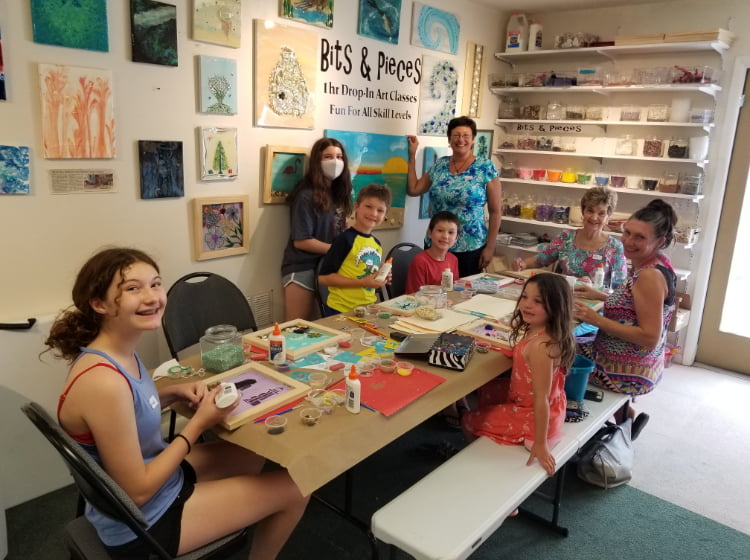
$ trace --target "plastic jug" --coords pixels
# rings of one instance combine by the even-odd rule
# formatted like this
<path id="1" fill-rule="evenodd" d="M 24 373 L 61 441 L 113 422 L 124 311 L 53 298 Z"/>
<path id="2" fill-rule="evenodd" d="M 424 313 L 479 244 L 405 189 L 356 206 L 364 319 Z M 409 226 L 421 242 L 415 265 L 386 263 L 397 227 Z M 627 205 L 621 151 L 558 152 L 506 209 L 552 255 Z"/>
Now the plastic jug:
<path id="1" fill-rule="evenodd" d="M 529 23 L 525 14 L 513 13 L 510 17 L 507 25 L 506 44 L 505 52 L 519 52 L 526 51 L 528 47 L 529 29 Z"/>

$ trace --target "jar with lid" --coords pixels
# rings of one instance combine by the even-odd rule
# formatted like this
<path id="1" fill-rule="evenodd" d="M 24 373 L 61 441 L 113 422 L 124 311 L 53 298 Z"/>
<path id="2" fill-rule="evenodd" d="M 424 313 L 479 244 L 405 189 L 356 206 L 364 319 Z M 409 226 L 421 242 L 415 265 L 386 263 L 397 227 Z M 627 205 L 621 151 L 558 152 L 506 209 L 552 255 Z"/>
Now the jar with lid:
<path id="1" fill-rule="evenodd" d="M 533 198 L 529 194 L 524 200 L 521 206 L 521 218 L 526 219 L 534 219 L 536 214 L 536 204 Z"/>
<path id="2" fill-rule="evenodd" d="M 547 120 L 564 120 L 566 115 L 565 114 L 565 106 L 560 103 L 556 101 L 550 101 L 547 106 Z"/>
<path id="3" fill-rule="evenodd" d="M 444 309 L 447 305 L 447 295 L 440 285 L 422 285 L 419 289 L 415 297 L 418 303 L 422 306 L 428 306 L 434 309 Z"/>
<path id="4" fill-rule="evenodd" d="M 566 120 L 583 120 L 585 116 L 585 107 L 581 105 L 567 105 L 565 111 L 565 116 Z"/>
<path id="5" fill-rule="evenodd" d="M 622 106 L 620 121 L 640 121 L 641 113 L 641 109 L 639 106 L 631 105 Z"/>
<path id="6" fill-rule="evenodd" d="M 616 142 L 615 149 L 615 155 L 626 156 L 631 156 L 635 154 L 635 148 L 636 142 L 631 135 L 626 134 L 619 137 Z"/>
<path id="7" fill-rule="evenodd" d="M 517 97 L 513 96 L 501 96 L 498 114 L 498 118 L 503 119 L 515 119 L 519 117 L 520 113 L 520 105 Z"/>
<path id="8" fill-rule="evenodd" d="M 553 206 L 551 202 L 548 198 L 539 203 L 536 207 L 535 218 L 537 221 L 548 222 L 552 220 Z"/>
<path id="9" fill-rule="evenodd" d="M 520 217 L 521 211 L 521 204 L 520 200 L 518 196 L 514 194 L 512 194 L 509 199 L 509 216 L 514 217 Z"/>
<path id="10" fill-rule="evenodd" d="M 505 134 L 502 139 L 499 146 L 500 149 L 515 149 L 517 144 L 517 135 L 511 134 Z"/>
<path id="11" fill-rule="evenodd" d="M 591 106 L 586 106 L 585 117 L 586 120 L 592 120 L 597 121 L 603 119 L 603 107 L 598 105 L 589 105 Z"/>
<path id="12" fill-rule="evenodd" d="M 642 152 L 644 157 L 662 157 L 663 153 L 663 147 L 664 143 L 662 139 L 655 136 L 652 136 L 644 139 L 643 150 Z"/>
<path id="13" fill-rule="evenodd" d="M 517 171 L 513 162 L 509 160 L 506 160 L 501 163 L 500 170 L 500 178 L 517 178 L 518 176 Z"/>
<path id="14" fill-rule="evenodd" d="M 552 222 L 560 224 L 565 224 L 569 223 L 570 210 L 570 206 L 566 200 L 559 199 L 555 202 L 553 207 Z"/>
<path id="15" fill-rule="evenodd" d="M 674 193 L 678 192 L 678 176 L 676 173 L 668 172 L 663 174 L 659 181 L 658 190 L 661 192 L 670 193 Z"/>
<path id="16" fill-rule="evenodd" d="M 571 153 L 576 151 L 576 138 L 573 136 L 561 136 L 559 144 L 559 151 L 564 152 L 571 152 Z"/>
<path id="17" fill-rule="evenodd" d="M 242 364 L 244 360 L 244 352 L 241 337 L 235 326 L 222 324 L 214 326 L 208 328 L 200 339 L 201 360 L 202 366 L 207 372 L 220 373 Z"/>
<path id="18" fill-rule="evenodd" d="M 691 195 L 698 195 L 702 194 L 703 174 L 701 173 L 692 174 L 688 173 L 681 173 L 678 180 L 679 182 L 679 191 L 684 194 Z"/>
<path id="19" fill-rule="evenodd" d="M 544 106 L 540 104 L 532 104 L 528 105 L 524 105 L 521 109 L 520 114 L 522 119 L 535 120 L 539 120 L 543 118 Z"/>
<path id="20" fill-rule="evenodd" d="M 537 136 L 527 134 L 518 136 L 517 149 L 522 150 L 536 150 L 538 141 Z"/>
<path id="21" fill-rule="evenodd" d="M 553 151 L 554 147 L 555 147 L 554 143 L 553 138 L 545 136 L 539 136 L 537 140 L 537 149 L 541 151 Z"/>
<path id="22" fill-rule="evenodd" d="M 648 106 L 647 111 L 647 122 L 664 122 L 668 120 L 669 114 L 669 106 L 662 104 L 653 104 Z"/>
<path id="23" fill-rule="evenodd" d="M 575 170 L 571 167 L 568 167 L 563 170 L 561 177 L 561 182 L 566 183 L 575 183 L 577 179 L 577 175 Z"/>
<path id="24" fill-rule="evenodd" d="M 669 143 L 667 150 L 667 156 L 670 158 L 687 158 L 689 154 L 688 145 L 688 141 L 684 138 L 672 138 Z"/>

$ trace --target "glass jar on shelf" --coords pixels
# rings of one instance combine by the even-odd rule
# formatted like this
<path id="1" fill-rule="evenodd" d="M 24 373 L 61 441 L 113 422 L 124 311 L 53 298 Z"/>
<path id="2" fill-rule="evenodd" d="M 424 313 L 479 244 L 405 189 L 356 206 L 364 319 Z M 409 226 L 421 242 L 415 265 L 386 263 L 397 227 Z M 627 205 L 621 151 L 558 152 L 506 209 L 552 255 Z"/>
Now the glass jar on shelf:
<path id="1" fill-rule="evenodd" d="M 500 149 L 515 149 L 517 144 L 517 135 L 511 134 L 505 134 L 502 139 L 499 146 Z"/>
<path id="2" fill-rule="evenodd" d="M 517 145 L 517 149 L 522 150 L 537 150 L 537 137 L 533 135 L 527 134 L 519 135 Z"/>
<path id="3" fill-rule="evenodd" d="M 560 224 L 565 224 L 569 223 L 570 209 L 570 205 L 567 200 L 562 199 L 558 199 L 554 204 L 552 218 L 552 222 Z"/>
<path id="4" fill-rule="evenodd" d="M 520 112 L 520 105 L 517 97 L 513 96 L 501 96 L 498 112 L 498 119 L 515 119 L 519 118 Z"/>
<path id="5" fill-rule="evenodd" d="M 670 158 L 683 159 L 689 157 L 688 142 L 685 138 L 672 138 L 669 143 L 667 150 L 667 156 Z"/>
<path id="6" fill-rule="evenodd" d="M 620 120 L 623 121 L 640 121 L 641 115 L 641 107 L 633 105 L 627 105 L 622 107 L 621 111 Z"/>
<path id="7" fill-rule="evenodd" d="M 524 119 L 533 120 L 539 120 L 544 118 L 544 106 L 540 104 L 529 104 L 521 107 L 520 114 L 520 118 Z"/>
<path id="8" fill-rule="evenodd" d="M 568 167 L 563 170 L 560 181 L 564 183 L 575 183 L 577 179 L 577 173 L 572 167 Z"/>
<path id="9" fill-rule="evenodd" d="M 598 121 L 603 119 L 603 107 L 598 105 L 589 105 L 591 106 L 586 106 L 585 115 L 586 120 Z"/>
<path id="10" fill-rule="evenodd" d="M 701 195 L 703 182 L 704 177 L 702 173 L 681 173 L 678 178 L 679 186 L 679 192 L 689 195 Z"/>
<path id="11" fill-rule="evenodd" d="M 536 221 L 548 222 L 552 220 L 552 211 L 553 207 L 549 199 L 545 199 L 536 205 L 535 216 Z"/>
<path id="12" fill-rule="evenodd" d="M 670 106 L 663 104 L 650 104 L 647 109 L 647 122 L 666 122 L 669 117 L 669 112 Z"/>
<path id="13" fill-rule="evenodd" d="M 662 157 L 663 151 L 664 142 L 662 139 L 655 136 L 652 136 L 645 139 L 643 144 L 643 148 L 642 152 L 644 157 Z"/>
<path id="14" fill-rule="evenodd" d="M 544 136 L 539 136 L 537 139 L 537 150 L 544 151 L 553 151 L 554 147 L 555 147 L 554 142 L 552 137 Z"/>
<path id="15" fill-rule="evenodd" d="M 524 200 L 521 206 L 521 218 L 533 220 L 536 214 L 536 204 L 532 196 L 528 195 Z"/>
<path id="16" fill-rule="evenodd" d="M 583 120 L 585 116 L 585 107 L 581 105 L 568 105 L 565 109 L 565 120 Z"/>
<path id="17" fill-rule="evenodd" d="M 509 160 L 504 160 L 500 166 L 500 178 L 518 178 L 517 170 L 515 166 L 513 161 Z"/>
<path id="18" fill-rule="evenodd" d="M 617 138 L 615 149 L 615 155 L 622 156 L 631 156 L 635 154 L 635 150 L 636 142 L 634 138 L 629 134 L 625 134 Z"/>
<path id="19" fill-rule="evenodd" d="M 576 151 L 576 140 L 574 136 L 561 136 L 559 144 L 559 149 L 558 151 L 571 153 Z"/>
<path id="20" fill-rule="evenodd" d="M 665 172 L 661 177 L 659 181 L 658 188 L 658 192 L 671 193 L 677 193 L 679 183 L 678 178 L 678 174 L 670 172 Z"/>
<path id="21" fill-rule="evenodd" d="M 564 120 L 566 116 L 565 113 L 565 106 L 557 101 L 551 101 L 547 104 L 546 115 L 546 120 Z"/>

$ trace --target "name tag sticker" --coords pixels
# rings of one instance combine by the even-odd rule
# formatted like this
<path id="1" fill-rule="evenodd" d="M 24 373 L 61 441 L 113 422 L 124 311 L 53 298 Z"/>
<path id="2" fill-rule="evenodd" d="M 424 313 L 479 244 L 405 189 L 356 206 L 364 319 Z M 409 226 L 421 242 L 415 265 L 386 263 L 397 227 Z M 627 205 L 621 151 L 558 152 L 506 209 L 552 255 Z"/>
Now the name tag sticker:
<path id="1" fill-rule="evenodd" d="M 159 406 L 159 401 L 157 397 L 153 395 L 151 395 L 151 396 L 149 399 L 149 403 L 151 406 L 151 407 L 155 409 L 156 408 Z"/>
<path id="2" fill-rule="evenodd" d="M 603 258 L 602 256 L 598 254 L 594 254 L 593 257 L 594 260 L 602 260 Z"/>

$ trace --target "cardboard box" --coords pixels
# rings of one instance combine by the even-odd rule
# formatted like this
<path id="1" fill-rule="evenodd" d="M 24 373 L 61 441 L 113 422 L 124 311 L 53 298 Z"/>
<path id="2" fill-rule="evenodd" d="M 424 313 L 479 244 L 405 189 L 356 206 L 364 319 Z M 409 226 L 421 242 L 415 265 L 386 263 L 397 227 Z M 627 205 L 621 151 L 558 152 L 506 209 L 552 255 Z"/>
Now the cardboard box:
<path id="1" fill-rule="evenodd" d="M 691 299 L 689 295 L 685 293 L 679 292 L 675 295 L 678 302 L 678 306 L 674 312 L 668 328 L 669 332 L 676 332 L 684 328 L 689 323 L 691 304 Z"/>

